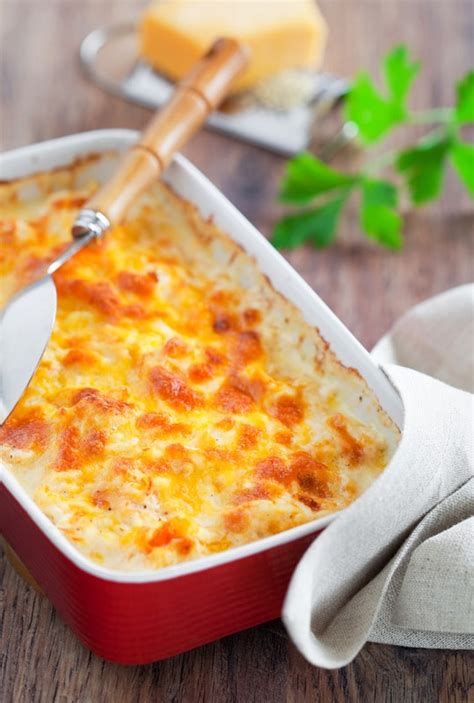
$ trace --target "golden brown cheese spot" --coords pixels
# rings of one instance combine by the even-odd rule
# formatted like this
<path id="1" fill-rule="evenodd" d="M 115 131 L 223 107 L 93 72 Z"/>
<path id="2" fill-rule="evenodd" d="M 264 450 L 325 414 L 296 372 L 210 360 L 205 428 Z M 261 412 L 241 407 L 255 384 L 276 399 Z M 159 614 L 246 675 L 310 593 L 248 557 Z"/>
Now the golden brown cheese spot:
<path id="1" fill-rule="evenodd" d="M 87 201 L 87 197 L 83 196 L 75 195 L 60 197 L 53 200 L 52 204 L 52 208 L 55 210 L 72 209 L 76 210 L 81 208 Z"/>
<path id="2" fill-rule="evenodd" d="M 151 369 L 149 373 L 149 377 L 152 389 L 158 396 L 170 404 L 180 409 L 190 409 L 195 408 L 203 404 L 202 396 L 187 385 L 186 381 L 180 373 L 168 370 L 161 366 L 156 366 Z"/>
<path id="3" fill-rule="evenodd" d="M 51 429 L 49 423 L 44 420 L 38 412 L 29 416 L 25 416 L 17 418 L 10 418 L 4 425 L 0 427 L 0 444 L 4 444 L 13 448 L 24 450 L 30 449 L 41 450 L 47 446 Z"/>
<path id="4" fill-rule="evenodd" d="M 215 424 L 215 427 L 222 430 L 227 431 L 231 430 L 235 425 L 235 420 L 230 417 L 224 417 L 224 418 Z"/>
<path id="5" fill-rule="evenodd" d="M 247 325 L 252 326 L 258 324 L 261 320 L 261 312 L 257 309 L 252 308 L 244 309 L 243 316 L 244 321 Z"/>
<path id="6" fill-rule="evenodd" d="M 72 336 L 64 339 L 64 346 L 67 348 L 72 349 L 76 348 L 81 349 L 87 345 L 88 341 L 88 336 Z"/>
<path id="7" fill-rule="evenodd" d="M 192 539 L 186 537 L 176 540 L 176 550 L 179 555 L 183 557 L 187 557 L 191 552 L 194 546 L 194 543 Z"/>
<path id="8" fill-rule="evenodd" d="M 74 424 L 63 429 L 59 437 L 59 446 L 55 469 L 59 471 L 77 470 L 92 459 L 98 458 L 103 455 L 107 440 L 106 435 L 100 430 L 94 428 L 87 430 L 82 436 L 79 430 Z"/>
<path id="9" fill-rule="evenodd" d="M 87 431 L 82 439 L 81 446 L 82 451 L 87 458 L 92 458 L 102 456 L 107 440 L 105 433 L 97 429 L 92 429 Z"/>
<path id="10" fill-rule="evenodd" d="M 172 443 L 167 445 L 165 449 L 165 455 L 168 459 L 180 461 L 185 462 L 189 461 L 190 452 L 185 446 L 180 443 Z"/>
<path id="11" fill-rule="evenodd" d="M 235 413 L 244 413 L 250 410 L 255 402 L 261 397 L 263 391 L 261 383 L 256 378 L 256 380 L 236 375 L 229 375 L 226 379 L 216 394 L 215 399 L 216 404 L 219 409 L 224 412 Z"/>
<path id="12" fill-rule="evenodd" d="M 263 500 L 271 498 L 271 493 L 269 487 L 265 486 L 262 484 L 258 484 L 248 489 L 246 489 L 236 493 L 232 502 L 237 505 L 258 500 Z"/>
<path id="13" fill-rule="evenodd" d="M 208 347 L 205 351 L 206 358 L 209 364 L 213 366 L 220 366 L 226 363 L 226 358 L 224 354 L 215 349 Z"/>
<path id="14" fill-rule="evenodd" d="M 78 410 L 86 410 L 92 408 L 93 410 L 111 414 L 122 414 L 132 406 L 128 403 L 105 394 L 94 388 L 85 387 L 75 392 L 72 398 L 71 405 L 78 406 Z"/>
<path id="15" fill-rule="evenodd" d="M 277 400 L 275 404 L 271 410 L 271 414 L 278 418 L 286 426 L 290 427 L 303 421 L 305 409 L 303 400 L 300 396 L 282 395 Z"/>
<path id="16" fill-rule="evenodd" d="M 179 474 L 181 470 L 176 471 L 171 464 L 163 460 L 158 460 L 154 461 L 146 461 L 143 467 L 146 472 L 152 475 L 167 474 L 173 473 Z"/>
<path id="17" fill-rule="evenodd" d="M 171 337 L 165 344 L 163 348 L 163 353 L 168 356 L 172 358 L 183 358 L 187 353 L 189 349 L 187 344 L 184 341 L 177 337 Z"/>
<path id="18" fill-rule="evenodd" d="M 16 224 L 14 220 L 8 219 L 0 219 L 0 264 L 8 265 L 8 267 L 14 264 L 16 257 L 15 251 L 16 229 Z"/>
<path id="19" fill-rule="evenodd" d="M 159 460 L 147 462 L 147 470 L 152 474 L 170 473 L 179 476 L 184 474 L 189 475 L 193 470 L 192 453 L 185 447 L 178 443 L 173 443 L 164 448 L 163 457 Z"/>
<path id="20" fill-rule="evenodd" d="M 15 241 L 16 225 L 15 220 L 7 218 L 8 219 L 0 219 L 0 239 L 3 245 L 13 245 Z"/>
<path id="21" fill-rule="evenodd" d="M 236 509 L 224 514 L 223 521 L 225 529 L 230 532 L 240 534 L 244 532 L 248 529 L 249 525 L 249 516 L 240 509 Z"/>
<path id="22" fill-rule="evenodd" d="M 258 443 L 258 440 L 261 434 L 261 430 L 258 428 L 251 425 L 244 424 L 239 427 L 237 439 L 237 442 L 239 449 L 252 449 L 256 447 Z"/>
<path id="23" fill-rule="evenodd" d="M 42 244 L 47 242 L 48 234 L 48 226 L 50 219 L 50 215 L 48 211 L 38 217 L 29 221 L 28 223 L 35 233 L 37 242 Z"/>
<path id="24" fill-rule="evenodd" d="M 330 485 L 332 478 L 332 474 L 325 465 L 319 462 L 306 452 L 300 452 L 294 455 L 294 458 L 290 465 L 291 474 L 305 492 L 322 498 L 329 497 L 332 493 Z"/>
<path id="25" fill-rule="evenodd" d="M 285 462 L 280 458 L 276 456 L 271 456 L 257 462 L 255 470 L 256 476 L 263 479 L 270 479 L 278 482 L 285 483 L 289 482 L 291 475 L 291 471 Z"/>
<path id="26" fill-rule="evenodd" d="M 133 470 L 134 463 L 131 459 L 124 457 L 116 458 L 112 464 L 112 471 L 119 475 L 123 475 L 128 473 Z"/>
<path id="27" fill-rule="evenodd" d="M 91 497 L 92 502 L 95 506 L 105 510 L 109 510 L 110 508 L 109 495 L 107 491 L 101 490 L 96 490 Z"/>
<path id="28" fill-rule="evenodd" d="M 237 319 L 235 315 L 227 312 L 217 312 L 214 316 L 212 324 L 212 328 L 217 334 L 221 334 L 229 332 L 238 328 L 238 323 Z"/>
<path id="29" fill-rule="evenodd" d="M 147 430 L 159 430 L 162 434 L 181 433 L 185 433 L 190 431 L 190 427 L 184 423 L 176 423 L 172 421 L 170 417 L 162 413 L 150 412 L 139 416 L 136 421 L 137 428 Z"/>
<path id="30" fill-rule="evenodd" d="M 236 463 L 239 459 L 239 454 L 235 450 L 227 449 L 216 447 L 209 447 L 204 450 L 204 454 L 207 458 L 221 462 L 229 462 Z"/>
<path id="31" fill-rule="evenodd" d="M 340 414 L 335 414 L 327 420 L 328 425 L 334 429 L 338 434 L 342 442 L 349 457 L 350 463 L 357 464 L 364 458 L 364 445 L 351 435 L 347 427 L 344 417 Z"/>
<path id="32" fill-rule="evenodd" d="M 201 383 L 207 381 L 213 377 L 213 366 L 209 363 L 198 363 L 191 366 L 188 371 L 188 375 L 191 381 L 195 383 Z"/>
<path id="33" fill-rule="evenodd" d="M 88 281 L 78 278 L 68 278 L 59 271 L 55 274 L 55 279 L 58 291 L 60 295 L 74 298 L 93 307 L 105 316 L 113 320 L 118 318 L 120 314 L 121 306 L 120 300 L 108 281 Z"/>
<path id="34" fill-rule="evenodd" d="M 173 529 L 169 523 L 165 523 L 155 530 L 152 536 L 149 541 L 149 545 L 153 548 L 160 547 L 167 545 L 176 537 L 175 533 Z"/>
<path id="35" fill-rule="evenodd" d="M 134 294 L 140 297 L 149 298 L 155 290 L 158 277 L 156 273 L 151 271 L 146 274 L 139 274 L 128 271 L 121 271 L 117 277 L 117 283 L 120 289 Z"/>
<path id="36" fill-rule="evenodd" d="M 280 444 L 284 446 L 290 446 L 292 442 L 292 435 L 290 432 L 286 431 L 280 431 L 276 433 L 275 432 L 274 439 L 275 441 Z"/>
<path id="37" fill-rule="evenodd" d="M 142 429 L 147 429 L 159 427 L 160 428 L 169 427 L 170 421 L 168 417 L 161 413 L 151 412 L 139 416 L 136 420 L 136 424 L 137 428 Z"/>
<path id="38" fill-rule="evenodd" d="M 296 497 L 299 501 L 314 511 L 319 511 L 321 508 L 321 504 L 319 503 L 311 497 L 303 494 L 297 494 Z"/>
<path id="39" fill-rule="evenodd" d="M 55 281 L 59 294 L 63 296 L 75 299 L 90 306 L 107 318 L 109 322 L 113 322 L 117 323 L 121 317 L 128 317 L 136 319 L 140 319 L 146 317 L 146 312 L 140 304 L 122 305 L 119 297 L 109 281 L 92 281 L 79 278 L 69 278 L 60 270 L 55 275 Z"/>
<path id="40" fill-rule="evenodd" d="M 148 542 L 151 548 L 155 548 L 165 546 L 174 540 L 179 539 L 185 536 L 187 527 L 187 522 L 183 519 L 177 518 L 173 518 L 165 522 L 156 529 L 154 531 Z"/>
<path id="41" fill-rule="evenodd" d="M 81 349 L 72 349 L 66 353 L 62 359 L 63 366 L 67 367 L 77 365 L 83 365 L 90 366 L 96 363 L 97 359 L 93 354 Z"/>
<path id="42" fill-rule="evenodd" d="M 73 426 L 64 429 L 61 434 L 59 440 L 59 448 L 58 455 L 55 467 L 57 470 L 62 471 L 78 468 L 78 459 L 80 436 L 78 428 Z"/>
<path id="43" fill-rule="evenodd" d="M 132 304 L 128 305 L 122 306 L 121 311 L 124 317 L 129 317 L 135 319 L 142 319 L 147 318 L 148 314 L 142 306 L 138 304 Z"/>
<path id="44" fill-rule="evenodd" d="M 257 332 L 251 330 L 237 333 L 236 341 L 234 347 L 234 355 L 237 365 L 244 366 L 258 359 L 262 354 L 262 350 L 260 338 Z"/>
<path id="45" fill-rule="evenodd" d="M 209 298 L 211 305 L 216 307 L 219 306 L 224 307 L 229 305 L 235 302 L 236 297 L 235 292 L 230 290 L 219 289 L 212 292 Z"/>

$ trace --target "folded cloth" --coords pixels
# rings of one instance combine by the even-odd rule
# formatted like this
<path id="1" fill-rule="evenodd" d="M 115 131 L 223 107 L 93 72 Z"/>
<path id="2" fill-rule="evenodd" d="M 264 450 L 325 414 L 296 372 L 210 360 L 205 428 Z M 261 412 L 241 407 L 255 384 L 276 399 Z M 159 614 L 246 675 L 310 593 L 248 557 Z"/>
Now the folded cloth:
<path id="1" fill-rule="evenodd" d="M 474 314 L 474 285 L 466 285 L 431 299 L 408 312 L 375 348 L 373 354 L 400 394 L 404 408 L 404 426 L 399 447 L 383 474 L 314 541 L 296 568 L 286 596 L 282 617 L 288 633 L 299 650 L 314 666 L 337 668 L 350 662 L 367 641 L 428 648 L 474 649 L 474 396 L 462 389 L 473 390 Z M 432 373 L 453 386 L 432 378 L 424 373 Z M 392 362 L 410 364 L 411 370 Z"/>

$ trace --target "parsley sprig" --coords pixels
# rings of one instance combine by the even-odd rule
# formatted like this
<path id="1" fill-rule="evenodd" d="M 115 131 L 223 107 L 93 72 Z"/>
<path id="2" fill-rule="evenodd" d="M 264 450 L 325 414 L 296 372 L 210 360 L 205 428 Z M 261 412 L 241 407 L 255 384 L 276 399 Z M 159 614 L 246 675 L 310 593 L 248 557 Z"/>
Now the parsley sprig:
<path id="1" fill-rule="evenodd" d="M 288 162 L 279 197 L 281 202 L 298 207 L 296 211 L 284 216 L 275 226 L 271 242 L 278 248 L 293 248 L 310 241 L 317 248 L 325 247 L 335 239 L 340 216 L 349 199 L 355 194 L 359 195 L 360 211 L 360 226 L 366 236 L 391 249 L 401 249 L 403 242 L 403 219 L 399 211 L 401 184 L 407 191 L 412 204 L 417 207 L 437 198 L 441 194 L 446 166 L 450 163 L 469 192 L 474 198 L 474 146 L 462 140 L 460 128 L 465 124 L 474 122 L 474 71 L 469 71 L 456 86 L 456 106 L 420 112 L 409 111 L 407 101 L 412 84 L 420 70 L 420 63 L 413 60 L 405 46 L 397 46 L 385 56 L 383 63 L 385 91 L 381 93 L 366 72 L 359 73 L 354 80 L 345 104 L 345 120 L 356 126 L 361 145 L 368 148 L 386 136 L 396 127 L 414 124 L 427 123 L 435 127 L 412 146 L 399 152 L 386 154 L 372 162 L 368 162 L 363 171 L 348 173 L 333 169 L 310 153 L 301 153 Z M 390 165 L 399 178 L 393 182 L 380 178 L 376 175 Z"/>

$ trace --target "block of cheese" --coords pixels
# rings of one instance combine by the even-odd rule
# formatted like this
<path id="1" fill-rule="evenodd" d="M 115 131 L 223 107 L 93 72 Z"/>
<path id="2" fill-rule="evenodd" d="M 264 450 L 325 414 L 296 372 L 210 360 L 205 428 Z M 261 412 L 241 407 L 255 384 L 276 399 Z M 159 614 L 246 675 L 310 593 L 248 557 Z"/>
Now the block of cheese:
<path id="1" fill-rule="evenodd" d="M 319 64 L 324 50 L 327 32 L 325 22 L 313 0 L 165 0 L 151 4 L 141 17 L 139 37 L 142 57 L 159 72 L 174 80 L 180 79 L 219 36 L 230 36 L 245 43 L 251 49 L 251 57 L 248 68 L 235 82 L 234 91 L 248 88 L 268 77 L 287 69 L 314 67 Z"/>

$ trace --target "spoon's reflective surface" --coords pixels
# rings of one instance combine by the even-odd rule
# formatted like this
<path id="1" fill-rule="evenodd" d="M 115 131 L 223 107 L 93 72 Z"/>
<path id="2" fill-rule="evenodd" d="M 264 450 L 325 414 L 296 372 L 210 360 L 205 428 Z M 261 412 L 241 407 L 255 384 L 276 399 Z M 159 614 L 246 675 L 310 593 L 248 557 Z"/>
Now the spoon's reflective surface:
<path id="1" fill-rule="evenodd" d="M 0 425 L 5 421 L 23 394 L 46 348 L 55 322 L 57 297 L 54 282 L 49 274 L 22 290 L 13 297 L 0 314 Z"/>

